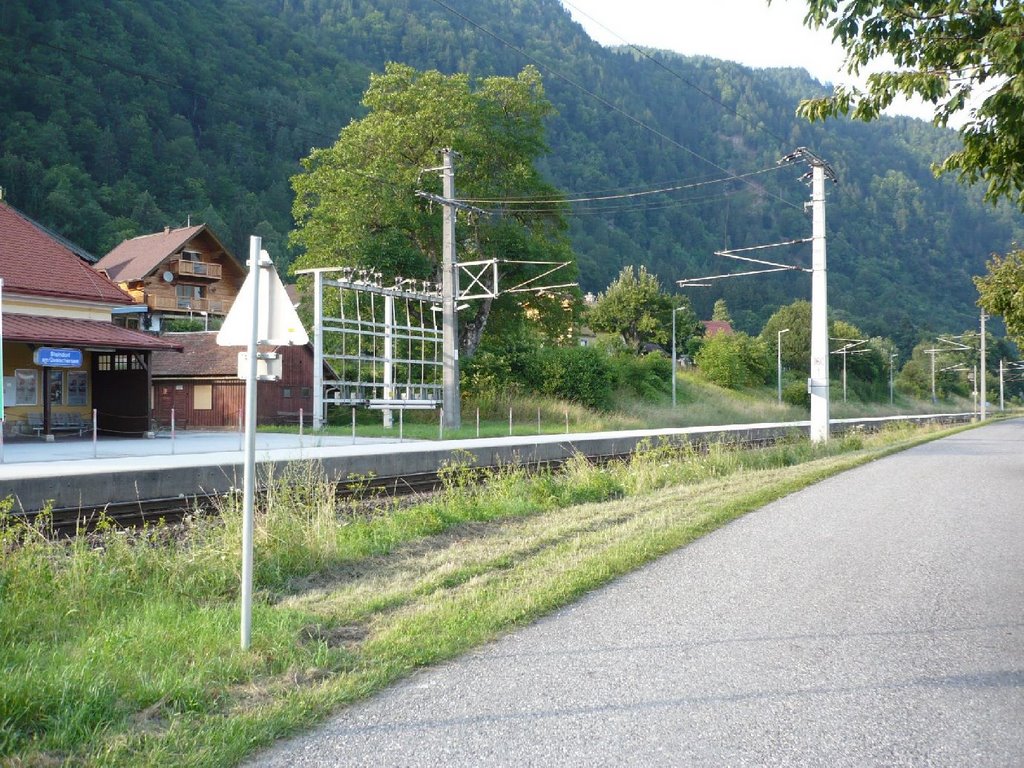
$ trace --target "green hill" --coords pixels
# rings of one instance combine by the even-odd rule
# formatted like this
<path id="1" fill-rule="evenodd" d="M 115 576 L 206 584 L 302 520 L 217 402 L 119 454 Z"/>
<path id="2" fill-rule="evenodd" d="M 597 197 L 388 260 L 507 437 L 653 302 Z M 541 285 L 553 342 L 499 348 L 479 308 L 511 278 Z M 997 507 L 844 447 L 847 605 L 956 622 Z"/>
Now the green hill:
<path id="1" fill-rule="evenodd" d="M 806 145 L 833 164 L 841 183 L 828 191 L 830 302 L 835 312 L 872 334 L 890 335 L 907 348 L 921 330 L 960 330 L 977 319 L 970 276 L 981 272 L 990 252 L 1005 250 L 1024 233 L 1021 215 L 982 204 L 981 193 L 932 176 L 929 166 L 957 143 L 955 134 L 908 118 L 809 125 L 793 116 L 796 102 L 824 87 L 801 70 L 756 70 L 712 59 L 602 48 L 590 40 L 556 0 L 238 0 L 173 3 L 156 0 L 82 0 L 44 3 L 8 0 L 0 10 L 0 183 L 9 201 L 99 255 L 125 237 L 188 221 L 206 221 L 240 254 L 250 233 L 260 234 L 280 263 L 291 261 L 284 241 L 291 227 L 289 179 L 311 147 L 329 144 L 349 120 L 360 115 L 359 99 L 370 74 L 392 60 L 448 72 L 514 74 L 531 62 L 540 67 L 557 114 L 550 122 L 544 172 L 572 198 L 676 185 L 770 169 L 782 155 Z M 625 264 L 645 264 L 665 281 L 722 270 L 712 251 L 802 237 L 810 233 L 798 168 L 788 168 L 709 188 L 693 188 L 644 198 L 574 205 L 570 221 L 584 290 L 601 291 Z M 807 277 L 797 274 L 730 283 L 692 296 L 700 315 L 708 317 L 715 298 L 726 297 L 738 327 L 755 331 L 776 307 L 809 294 Z M 779 257 L 809 263 L 809 253 L 796 249 Z"/>

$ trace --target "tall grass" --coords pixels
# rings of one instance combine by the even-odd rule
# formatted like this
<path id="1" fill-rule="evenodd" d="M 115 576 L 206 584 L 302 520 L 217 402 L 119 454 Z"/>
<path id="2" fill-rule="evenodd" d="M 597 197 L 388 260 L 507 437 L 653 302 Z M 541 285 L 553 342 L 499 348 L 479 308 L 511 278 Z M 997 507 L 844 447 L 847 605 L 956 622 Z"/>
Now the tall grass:
<path id="1" fill-rule="evenodd" d="M 754 452 L 724 446 L 649 444 L 628 460 L 595 466 L 580 455 L 557 471 L 528 472 L 522 467 L 480 468 L 458 455 L 441 470 L 443 489 L 418 503 L 341 504 L 319 466 L 303 462 L 264 482 L 268 490 L 257 505 L 255 593 L 252 651 L 242 652 L 237 641 L 241 503 L 237 496 L 226 497 L 217 516 L 196 514 L 179 526 L 157 525 L 127 532 L 103 523 L 96 533 L 63 540 L 52 537 L 44 514 L 31 526 L 12 516 L 10 501 L 0 506 L 0 761 L 14 765 L 228 765 L 260 744 L 320 717 L 334 705 L 360 698 L 420 664 L 446 658 L 557 605 L 799 484 L 926 437 L 906 427 L 877 436 L 853 435 L 816 446 L 797 438 Z"/>

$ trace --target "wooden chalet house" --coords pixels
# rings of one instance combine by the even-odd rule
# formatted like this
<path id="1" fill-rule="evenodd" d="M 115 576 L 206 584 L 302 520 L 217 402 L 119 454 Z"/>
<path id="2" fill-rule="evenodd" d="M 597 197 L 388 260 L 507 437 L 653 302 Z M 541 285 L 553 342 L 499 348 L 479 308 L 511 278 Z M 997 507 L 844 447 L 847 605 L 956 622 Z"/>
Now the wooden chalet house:
<path id="1" fill-rule="evenodd" d="M 164 317 L 222 317 L 227 314 L 244 281 L 245 269 L 205 224 L 176 229 L 167 228 L 162 232 L 138 237 L 122 242 L 96 264 L 95 268 L 104 273 L 132 296 L 135 305 L 117 312 L 123 325 L 159 332 Z"/>
<path id="2" fill-rule="evenodd" d="M 152 350 L 165 350 L 174 355 L 180 347 L 174 342 L 116 325 L 111 316 L 117 308 L 132 305 L 132 299 L 107 277 L 94 271 L 90 264 L 95 257 L 0 200 L 0 277 L 2 281 L 2 341 L 3 423 L 5 433 L 36 435 L 51 439 L 55 433 L 78 433 L 91 429 L 94 408 L 100 432 L 112 434 L 142 434 L 150 430 L 150 357 Z"/>
<path id="3" fill-rule="evenodd" d="M 237 376 L 239 347 L 218 346 L 215 332 L 167 333 L 163 337 L 184 349 L 184 354 L 163 351 L 153 354 L 153 388 L 154 420 L 162 429 L 170 425 L 172 408 L 176 429 L 239 428 L 239 419 L 245 404 L 245 382 Z M 312 424 L 313 408 L 312 390 L 314 357 L 312 345 L 261 347 L 260 352 L 276 352 L 282 357 L 282 374 L 278 381 L 257 381 L 257 424 L 278 424 L 297 423 L 301 412 L 306 424 Z"/>

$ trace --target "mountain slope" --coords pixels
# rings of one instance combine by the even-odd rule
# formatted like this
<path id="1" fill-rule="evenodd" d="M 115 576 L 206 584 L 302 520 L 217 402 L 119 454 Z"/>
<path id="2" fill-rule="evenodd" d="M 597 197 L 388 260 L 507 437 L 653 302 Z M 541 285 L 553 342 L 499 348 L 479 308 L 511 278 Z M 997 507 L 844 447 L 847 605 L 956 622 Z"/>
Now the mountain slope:
<path id="1" fill-rule="evenodd" d="M 665 281 L 726 269 L 712 251 L 806 237 L 811 227 L 802 207 L 807 195 L 796 168 L 766 171 L 796 146 L 807 146 L 834 165 L 841 183 L 828 192 L 830 299 L 833 310 L 870 332 L 893 336 L 905 346 L 921 329 L 956 330 L 975 322 L 974 293 L 969 277 L 982 271 L 986 257 L 1024 234 L 1020 215 L 982 205 L 979 193 L 933 177 L 928 166 L 955 145 L 956 135 L 907 118 L 809 125 L 793 117 L 796 102 L 823 88 L 801 70 L 756 70 L 712 59 L 601 48 L 587 37 L 555 0 L 193 0 L 187 4 L 147 0 L 89 0 L 42 3 L 10 0 L 0 10 L 0 52 L 11 65 L 0 71 L 0 178 L 12 203 L 99 254 L 126 236 L 192 220 L 208 222 L 239 253 L 249 233 L 261 234 L 279 263 L 289 260 L 284 240 L 291 226 L 289 178 L 310 147 L 326 145 L 361 109 L 358 101 L 370 75 L 390 59 L 448 72 L 513 74 L 529 63 L 538 64 L 558 114 L 551 120 L 544 172 L 571 197 L 587 197 L 765 171 L 745 180 L 646 197 L 574 205 L 570 230 L 585 290 L 601 291 L 624 264 L 645 264 Z M 712 302 L 724 294 L 739 326 L 754 331 L 776 307 L 809 294 L 809 279 L 797 274 L 730 281 L 713 291 L 691 292 L 700 314 L 709 316 Z M 810 253 L 796 248 L 772 256 L 806 264 Z"/>

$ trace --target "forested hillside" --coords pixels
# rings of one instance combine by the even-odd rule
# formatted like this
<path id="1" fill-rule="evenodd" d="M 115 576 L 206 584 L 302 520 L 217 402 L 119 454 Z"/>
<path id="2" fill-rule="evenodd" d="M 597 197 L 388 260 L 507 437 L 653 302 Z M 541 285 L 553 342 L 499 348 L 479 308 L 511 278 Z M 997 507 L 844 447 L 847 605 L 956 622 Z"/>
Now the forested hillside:
<path id="1" fill-rule="evenodd" d="M 261 234 L 278 262 L 288 262 L 292 176 L 311 147 L 329 145 L 349 120 L 362 114 L 359 99 L 373 73 L 390 60 L 448 72 L 513 75 L 532 62 L 540 68 L 557 115 L 549 121 L 544 173 L 570 198 L 591 198 L 747 174 L 743 180 L 643 197 L 573 203 L 569 219 L 584 290 L 601 291 L 625 264 L 646 265 L 666 282 L 725 269 L 712 251 L 802 237 L 810 234 L 800 167 L 772 170 L 780 156 L 804 145 L 832 163 L 841 182 L 828 191 L 830 304 L 869 333 L 891 336 L 905 346 L 922 330 L 958 330 L 975 322 L 973 274 L 980 274 L 990 253 L 1005 250 L 1024 233 L 1020 215 L 981 204 L 981 192 L 934 179 L 928 167 L 957 142 L 954 134 L 911 119 L 885 119 L 871 125 L 836 122 L 811 126 L 793 116 L 797 101 L 823 89 L 802 70 L 755 70 L 711 59 L 603 48 L 590 41 L 555 0 L 190 0 L 67 0 L 46 3 L 8 0 L 0 8 L 0 184 L 11 202 L 99 255 L 127 236 L 192 221 L 208 222 L 240 254 L 249 233 Z M 731 281 L 717 289 L 691 293 L 699 315 L 709 316 L 713 300 L 724 295 L 738 325 L 754 331 L 779 306 L 810 293 L 806 275 Z M 810 252 L 796 248 L 772 256 L 807 264 Z"/>

